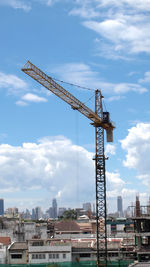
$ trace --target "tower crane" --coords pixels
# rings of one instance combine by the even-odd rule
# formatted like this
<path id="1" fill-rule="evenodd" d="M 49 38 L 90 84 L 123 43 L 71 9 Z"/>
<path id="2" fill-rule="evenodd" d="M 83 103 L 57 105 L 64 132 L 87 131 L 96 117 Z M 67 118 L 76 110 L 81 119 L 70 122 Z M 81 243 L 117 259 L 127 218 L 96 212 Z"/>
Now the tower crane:
<path id="1" fill-rule="evenodd" d="M 106 130 L 107 139 L 108 143 L 113 141 L 113 130 L 115 127 L 111 121 L 109 117 L 109 112 L 103 112 L 102 101 L 103 97 L 100 90 L 95 90 L 95 112 L 93 111 L 75 97 L 69 92 L 56 82 L 50 77 L 29 61 L 28 60 L 22 69 L 22 71 L 31 77 L 67 103 L 71 106 L 71 108 L 80 112 L 86 117 L 91 120 L 91 124 L 95 127 L 95 141 L 96 151 L 94 160 L 95 160 L 96 199 L 96 228 L 97 262 L 97 267 L 101 266 L 101 259 L 105 262 L 103 266 L 107 266 L 107 237 L 106 218 L 107 220 L 106 213 L 106 186 L 105 165 L 104 142 L 104 130 Z"/>

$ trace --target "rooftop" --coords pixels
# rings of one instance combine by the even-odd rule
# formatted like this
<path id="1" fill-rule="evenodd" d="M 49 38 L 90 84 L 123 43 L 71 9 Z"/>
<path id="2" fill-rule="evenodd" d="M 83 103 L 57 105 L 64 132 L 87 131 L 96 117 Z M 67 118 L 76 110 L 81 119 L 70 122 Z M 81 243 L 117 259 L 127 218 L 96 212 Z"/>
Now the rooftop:
<path id="1" fill-rule="evenodd" d="M 11 238 L 9 237 L 0 237 L 0 243 L 1 243 L 6 246 L 10 245 L 11 243 Z"/>
<path id="2" fill-rule="evenodd" d="M 9 250 L 27 250 L 28 246 L 27 248 L 27 243 L 25 242 L 15 242 L 10 246 Z"/>

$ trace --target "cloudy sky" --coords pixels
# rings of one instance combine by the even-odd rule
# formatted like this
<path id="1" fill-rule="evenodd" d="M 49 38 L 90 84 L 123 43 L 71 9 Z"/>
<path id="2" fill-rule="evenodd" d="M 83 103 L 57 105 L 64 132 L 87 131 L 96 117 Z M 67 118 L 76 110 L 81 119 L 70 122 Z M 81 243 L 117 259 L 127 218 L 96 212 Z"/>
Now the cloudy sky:
<path id="1" fill-rule="evenodd" d="M 56 196 L 59 207 L 82 207 L 82 202 L 95 202 L 95 174 L 93 157 L 95 152 L 95 132 L 88 119 L 74 111 L 65 103 L 23 73 L 21 69 L 28 59 L 49 75 L 59 80 L 89 88 L 92 90 L 84 89 L 64 83 L 62 85 L 74 95 L 94 110 L 94 90 L 100 88 L 104 97 L 104 111 L 110 111 L 112 119 L 115 123 L 114 140 L 112 144 L 105 143 L 105 152 L 109 159 L 106 163 L 107 189 L 107 205 L 109 211 L 116 211 L 116 199 L 118 195 L 122 195 L 124 209 L 134 202 L 136 194 L 140 193 L 140 199 L 143 205 L 147 203 L 150 193 L 150 98 L 149 94 L 150 80 L 150 0 L 27 0 L 0 0 L 0 35 L 1 39 L 0 60 L 0 165 L 0 197 L 5 199 L 5 208 L 17 206 L 21 210 L 40 206 L 45 210 L 51 206 L 52 199 Z"/>

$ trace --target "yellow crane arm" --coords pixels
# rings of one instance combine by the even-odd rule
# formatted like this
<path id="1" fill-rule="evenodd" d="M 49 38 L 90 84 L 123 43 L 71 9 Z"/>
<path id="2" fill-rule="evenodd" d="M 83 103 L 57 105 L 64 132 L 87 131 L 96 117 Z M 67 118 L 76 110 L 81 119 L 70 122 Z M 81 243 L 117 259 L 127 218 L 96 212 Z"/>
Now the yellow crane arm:
<path id="1" fill-rule="evenodd" d="M 110 123 L 104 123 L 100 117 L 83 103 L 80 101 L 70 93 L 57 83 L 49 76 L 47 75 L 33 64 L 29 61 L 27 61 L 27 62 L 22 69 L 22 71 L 37 81 L 42 85 L 45 87 L 60 98 L 70 105 L 73 109 L 77 110 L 91 120 L 96 127 L 100 127 L 100 126 L 105 129 L 111 129 L 115 127 Z"/>

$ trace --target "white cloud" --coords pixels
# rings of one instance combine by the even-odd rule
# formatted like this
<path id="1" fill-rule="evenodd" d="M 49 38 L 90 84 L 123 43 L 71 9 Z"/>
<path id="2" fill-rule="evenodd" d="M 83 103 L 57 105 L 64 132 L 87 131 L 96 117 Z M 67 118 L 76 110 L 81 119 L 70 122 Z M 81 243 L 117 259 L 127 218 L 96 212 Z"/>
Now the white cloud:
<path id="1" fill-rule="evenodd" d="M 16 101 L 16 105 L 21 106 L 27 106 L 28 104 L 28 103 L 21 100 L 17 100 L 19 101 Z"/>
<path id="2" fill-rule="evenodd" d="M 26 93 L 28 94 L 25 94 L 22 98 L 23 101 L 19 101 L 20 105 L 22 103 L 23 105 L 24 101 L 31 102 L 37 102 L 35 103 L 43 102 L 47 102 L 48 100 L 47 99 L 43 97 L 38 97 L 40 96 L 30 93 Z"/>
<path id="3" fill-rule="evenodd" d="M 59 195 L 61 200 L 67 205 L 71 205 L 76 202 L 77 194 L 80 195 L 81 203 L 85 201 L 85 199 L 91 201 L 95 200 L 94 190 L 95 192 L 95 180 L 94 163 L 92 159 L 93 155 L 83 148 L 72 144 L 71 141 L 63 137 L 56 137 L 54 138 L 45 138 L 39 141 L 39 143 L 24 143 L 22 146 L 0 145 L 0 166 L 1 170 L 0 177 L 0 187 L 2 191 L 12 191 L 12 188 L 22 191 L 26 191 L 28 196 L 28 190 L 33 190 L 33 186 L 37 185 L 40 186 L 41 190 L 47 190 L 47 194 L 53 197 Z M 85 191 L 85 184 L 89 184 L 88 185 Z M 77 188 L 81 189 L 77 192 Z"/>
<path id="4" fill-rule="evenodd" d="M 50 7 L 58 2 L 62 1 L 60 0 L 33 0 L 36 1 L 42 4 L 46 5 Z"/>
<path id="5" fill-rule="evenodd" d="M 84 21 L 82 22 L 84 26 L 94 31 L 101 36 L 101 40 L 97 44 L 97 48 L 101 55 L 108 57 L 117 58 L 127 58 L 127 54 L 129 56 L 137 54 L 143 52 L 150 53 L 150 34 L 149 30 L 150 24 L 149 20 L 150 2 L 149 0 L 141 1 L 143 0 L 119 0 L 121 1 L 113 0 L 114 1 L 106 0 L 91 0 L 85 0 L 81 1 L 75 1 L 75 7 L 71 10 L 69 14 L 74 15 L 82 17 Z"/>
<path id="6" fill-rule="evenodd" d="M 145 1 L 141 0 L 120 0 L 119 2 L 116 0 L 110 0 L 104 1 L 106 0 L 100 0 L 99 2 L 99 6 L 102 7 L 106 6 L 108 7 L 113 6 L 119 8 L 123 8 L 124 6 L 124 8 L 128 7 L 138 10 L 138 9 L 141 10 L 146 11 L 150 10 L 150 0 L 143 0 Z M 98 2 L 97 0 L 96 2 Z"/>
<path id="7" fill-rule="evenodd" d="M 76 0 L 75 3 L 75 4 L 79 6 L 79 8 L 83 6 L 90 7 L 91 5 L 96 9 L 105 7 L 110 8 L 108 7 L 117 8 L 125 8 L 129 6 L 129 7 L 137 10 L 138 9 L 147 11 L 150 10 L 150 0 L 119 0 L 121 1 L 113 0 Z"/>
<path id="8" fill-rule="evenodd" d="M 49 196 L 58 198 L 58 202 L 66 206 L 77 206 L 77 202 L 80 202 L 80 205 L 86 201 L 95 202 L 95 164 L 92 159 L 94 154 L 89 152 L 81 146 L 74 145 L 70 140 L 61 136 L 53 137 L 47 137 L 43 138 L 36 143 L 23 143 L 22 146 L 13 146 L 6 144 L 0 145 L 0 167 L 1 171 L 0 176 L 0 192 L 3 193 L 8 192 L 7 197 L 9 200 L 9 193 L 14 193 L 14 199 L 16 196 L 16 192 L 23 192 L 23 198 L 26 194 L 26 199 L 25 204 L 34 190 L 32 201 L 36 205 L 46 206 L 45 199 L 49 198 Z M 114 173 L 107 172 L 106 171 L 107 185 L 107 192 L 108 198 L 113 198 L 116 202 L 116 196 L 124 192 L 126 185 L 118 172 Z M 37 203 L 36 202 L 37 195 L 44 200 Z"/>
<path id="9" fill-rule="evenodd" d="M 132 83 L 120 83 L 115 85 L 114 86 L 114 91 L 115 93 L 119 93 L 123 94 L 121 93 L 126 93 L 130 91 L 139 92 L 139 93 L 143 93 L 148 91 L 146 88 L 142 87 L 138 84 Z"/>
<path id="10" fill-rule="evenodd" d="M 5 6 L 9 6 L 15 9 L 22 9 L 26 11 L 29 11 L 31 9 L 31 5 L 30 5 L 29 1 L 25 0 L 27 1 L 19 0 L 0 0 L 0 5 Z"/>
<path id="11" fill-rule="evenodd" d="M 150 53 L 150 35 L 149 31 L 150 23 L 145 21 L 141 22 L 137 22 L 135 23 L 130 20 L 132 19 L 128 17 L 124 17 L 121 19 L 107 19 L 101 22 L 93 21 L 85 21 L 84 20 L 83 25 L 92 30 L 93 30 L 103 37 L 103 38 L 109 42 L 109 47 L 114 50 L 115 53 L 119 53 L 136 54 L 142 52 Z"/>
<path id="12" fill-rule="evenodd" d="M 100 82 L 97 76 L 98 76 L 98 73 L 91 70 L 90 66 L 87 65 L 83 63 L 65 63 L 67 64 L 57 66 L 57 67 L 53 69 L 53 72 L 57 74 L 64 80 L 68 82 L 78 84 L 82 86 L 88 86 L 89 84 L 89 88 L 91 85 L 91 88 L 96 87 L 101 84 L 100 83 Z M 66 71 L 67 68 L 67 73 Z"/>
<path id="13" fill-rule="evenodd" d="M 150 83 L 150 71 L 146 72 L 145 71 L 144 78 L 143 79 L 139 79 L 139 83 Z"/>
<path id="14" fill-rule="evenodd" d="M 95 18 L 99 16 L 100 16 L 100 12 L 97 12 L 97 10 L 93 10 L 95 9 L 91 7 L 87 9 L 87 7 L 85 6 L 80 7 L 82 8 L 73 8 L 69 13 L 69 15 L 72 15 L 79 16 L 86 19 L 89 18 L 89 19 L 91 18 Z"/>
<path id="15" fill-rule="evenodd" d="M 126 158 L 127 159 L 123 162 L 126 167 L 135 169 L 137 172 L 137 177 L 141 180 L 143 184 L 147 185 L 149 188 L 150 176 L 150 159 L 148 155 L 149 155 L 150 151 L 150 124 L 148 123 L 136 123 L 138 124 L 130 129 L 129 128 L 129 132 L 126 138 L 122 140 L 121 141 L 122 148 L 127 152 Z"/>
<path id="16" fill-rule="evenodd" d="M 111 155 L 115 155 L 116 153 L 116 149 L 115 145 L 107 144 L 105 148 L 105 150 L 106 156 Z"/>
<path id="17" fill-rule="evenodd" d="M 99 77 L 99 73 L 95 71 L 92 71 L 91 67 L 89 65 L 82 63 L 65 63 L 67 64 L 57 66 L 57 67 L 53 69 L 54 73 L 59 75 L 60 79 L 71 83 L 78 84 L 82 86 L 90 87 L 94 89 L 95 88 L 102 88 L 103 92 L 106 93 L 122 94 L 126 93 L 130 91 L 141 93 L 147 92 L 147 89 L 139 84 L 133 83 L 120 83 L 118 84 L 106 82 L 100 78 Z M 67 68 L 67 73 L 66 71 Z M 113 100 L 112 98 L 111 101 Z"/>
<path id="18" fill-rule="evenodd" d="M 30 93 L 23 94 L 28 91 L 28 87 L 27 83 L 15 75 L 11 74 L 6 74 L 2 72 L 0 72 L 0 89 L 7 89 L 7 90 L 8 95 L 14 95 L 18 97 L 19 95 L 20 99 L 16 101 L 16 105 L 22 106 L 26 106 L 30 103 L 29 102 L 41 103 L 39 102 L 45 102 L 49 101 L 44 97 L 41 97 L 36 94 Z M 48 90 L 43 91 L 45 90 L 41 89 L 40 94 Z M 36 92 L 38 91 L 36 90 L 35 90 Z M 51 94 L 46 94 L 49 95 Z"/>
<path id="19" fill-rule="evenodd" d="M 111 171 L 111 173 L 107 171 L 106 173 L 107 183 L 107 194 L 108 198 L 116 198 L 119 194 L 120 196 L 120 194 L 123 189 L 125 185 L 125 182 L 121 178 L 119 173 L 118 172 L 112 173 Z"/>
<path id="20" fill-rule="evenodd" d="M 27 84 L 21 79 L 15 75 L 10 74 L 6 74 L 2 72 L 0 72 L 0 88 L 5 88 L 7 89 L 9 94 L 19 94 L 23 91 L 26 90 Z"/>
<path id="21" fill-rule="evenodd" d="M 121 96 L 120 95 L 116 96 L 113 96 L 106 99 L 108 102 L 117 101 L 122 100 L 120 99 L 125 99 L 125 96 Z"/>

